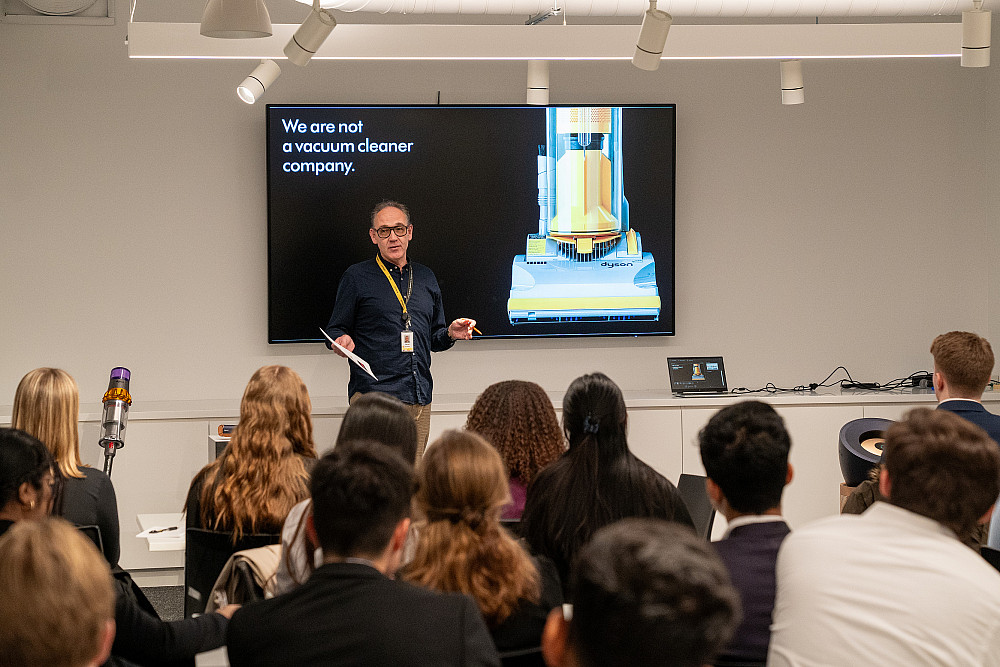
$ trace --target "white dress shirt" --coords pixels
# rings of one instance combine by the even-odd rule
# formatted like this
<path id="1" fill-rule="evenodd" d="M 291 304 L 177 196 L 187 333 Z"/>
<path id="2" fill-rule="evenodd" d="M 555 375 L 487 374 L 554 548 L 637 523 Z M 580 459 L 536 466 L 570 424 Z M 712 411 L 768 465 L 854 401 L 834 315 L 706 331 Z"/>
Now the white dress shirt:
<path id="1" fill-rule="evenodd" d="M 784 541 L 777 560 L 777 592 L 768 663 L 775 666 L 863 665 L 968 667 L 1000 664 L 1000 574 L 973 550 L 959 542 L 954 533 L 937 522 L 884 502 L 878 502 L 861 515 L 845 515 L 816 521 L 792 532 Z"/>

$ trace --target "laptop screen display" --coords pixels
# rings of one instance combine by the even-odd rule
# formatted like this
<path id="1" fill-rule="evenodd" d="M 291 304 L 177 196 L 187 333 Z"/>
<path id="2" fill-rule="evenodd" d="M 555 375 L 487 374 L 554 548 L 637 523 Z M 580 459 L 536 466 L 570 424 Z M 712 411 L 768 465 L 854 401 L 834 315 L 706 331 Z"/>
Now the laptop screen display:
<path id="1" fill-rule="evenodd" d="M 667 362 L 669 371 L 671 390 L 676 393 L 719 393 L 728 391 L 722 357 L 686 357 L 684 358 L 668 358 Z"/>

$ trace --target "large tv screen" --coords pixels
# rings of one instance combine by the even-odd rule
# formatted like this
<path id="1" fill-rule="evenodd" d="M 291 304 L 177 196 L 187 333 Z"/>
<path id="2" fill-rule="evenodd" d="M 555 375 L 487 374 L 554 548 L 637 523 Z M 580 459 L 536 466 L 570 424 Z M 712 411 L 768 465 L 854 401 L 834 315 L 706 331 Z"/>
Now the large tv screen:
<path id="1" fill-rule="evenodd" d="M 392 199 L 408 205 L 414 230 L 407 258 L 432 268 L 442 289 L 446 318 L 473 317 L 484 338 L 674 334 L 674 228 L 675 106 L 375 106 L 267 105 L 269 343 L 322 341 L 319 327 L 326 325 L 333 309 L 338 283 L 347 266 L 374 257 L 377 251 L 369 237 L 370 211 L 379 201 Z"/>

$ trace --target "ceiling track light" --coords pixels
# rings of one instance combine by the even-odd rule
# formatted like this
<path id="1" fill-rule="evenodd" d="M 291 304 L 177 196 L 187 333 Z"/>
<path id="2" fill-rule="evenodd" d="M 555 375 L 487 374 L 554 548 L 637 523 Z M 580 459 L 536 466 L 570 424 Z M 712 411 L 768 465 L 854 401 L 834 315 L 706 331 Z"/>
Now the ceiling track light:
<path id="1" fill-rule="evenodd" d="M 781 103 L 784 105 L 794 105 L 804 103 L 804 90 L 802 68 L 802 60 L 784 60 L 779 62 L 781 87 Z"/>
<path id="2" fill-rule="evenodd" d="M 560 7 L 553 6 L 529 17 L 525 22 L 525 25 L 536 25 L 558 15 L 562 14 L 562 8 Z"/>
<path id="3" fill-rule="evenodd" d="M 526 101 L 528 105 L 534 105 L 545 106 L 549 104 L 549 63 L 545 60 L 528 60 Z"/>
<path id="4" fill-rule="evenodd" d="M 203 13 L 200 29 L 200 35 L 215 38 L 238 39 L 271 37 L 272 33 L 272 26 L 267 8 L 262 0 L 209 0 Z"/>
<path id="5" fill-rule="evenodd" d="M 655 71 L 659 66 L 667 36 L 672 23 L 672 16 L 664 11 L 656 9 L 656 0 L 650 0 L 649 7 L 644 15 L 632 62 L 634 66 L 647 71 Z"/>
<path id="6" fill-rule="evenodd" d="M 990 63 L 991 29 L 991 12 L 982 10 L 982 0 L 973 0 L 973 9 L 962 12 L 962 34 L 961 67 L 987 67 Z"/>
<path id="7" fill-rule="evenodd" d="M 237 88 L 237 93 L 240 99 L 248 104 L 254 104 L 264 93 L 280 74 L 280 68 L 273 60 L 265 59 L 247 76 Z"/>
<path id="8" fill-rule="evenodd" d="M 284 48 L 284 53 L 291 62 L 299 66 L 305 66 L 319 49 L 337 24 L 335 17 L 326 10 L 321 8 L 319 0 L 313 0 L 312 10 L 309 15 L 297 30 Z"/>

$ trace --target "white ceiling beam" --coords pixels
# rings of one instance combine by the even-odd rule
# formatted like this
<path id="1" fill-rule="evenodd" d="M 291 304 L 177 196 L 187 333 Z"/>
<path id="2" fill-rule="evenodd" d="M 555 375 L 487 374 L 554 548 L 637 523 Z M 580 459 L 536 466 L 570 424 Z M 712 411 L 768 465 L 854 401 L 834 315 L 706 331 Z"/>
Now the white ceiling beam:
<path id="1" fill-rule="evenodd" d="M 313 59 L 360 60 L 631 60 L 639 25 L 479 25 L 339 24 Z M 758 25 L 673 25 L 666 45 L 663 59 L 730 59 L 960 57 L 962 34 L 960 22 L 938 23 L 810 24 Z M 216 39 L 200 36 L 198 23 L 131 22 L 128 33 L 129 58 L 258 59 L 284 59 L 283 49 L 298 24 L 274 24 L 272 37 L 255 39 Z"/>

